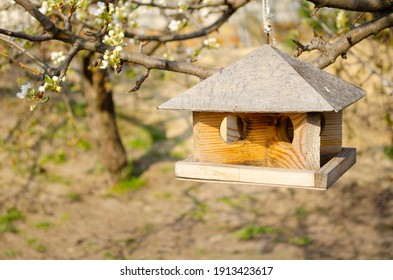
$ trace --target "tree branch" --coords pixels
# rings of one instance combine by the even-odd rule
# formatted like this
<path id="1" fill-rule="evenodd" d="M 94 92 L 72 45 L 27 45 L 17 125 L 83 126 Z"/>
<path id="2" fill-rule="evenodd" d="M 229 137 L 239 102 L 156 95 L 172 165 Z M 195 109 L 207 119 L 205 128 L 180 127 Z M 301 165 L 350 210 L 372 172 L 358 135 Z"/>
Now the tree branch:
<path id="1" fill-rule="evenodd" d="M 0 28 L 0 34 L 3 34 L 12 37 L 23 39 L 33 42 L 40 42 L 47 41 L 52 39 L 52 36 L 48 34 L 42 35 L 31 35 L 21 32 L 16 32 Z"/>
<path id="2" fill-rule="evenodd" d="M 145 73 L 137 79 L 135 86 L 126 93 L 129 93 L 134 92 L 139 90 L 141 86 L 148 77 L 150 73 L 150 69 L 146 69 Z"/>
<path id="3" fill-rule="evenodd" d="M 72 32 L 58 28 L 49 18 L 44 15 L 32 4 L 28 1 L 24 0 L 16 0 L 15 2 L 19 4 L 38 20 L 45 30 L 51 34 L 52 39 L 73 45 L 78 44 L 77 53 L 81 50 L 86 50 L 103 54 L 107 51 L 112 52 L 114 48 L 111 46 L 107 45 L 96 39 L 90 40 L 79 36 Z M 121 56 L 121 60 L 126 63 L 132 63 L 141 65 L 148 69 L 156 69 L 176 72 L 193 75 L 198 77 L 204 79 L 215 73 L 218 69 L 210 69 L 198 66 L 188 62 L 180 62 L 161 59 L 151 57 L 142 53 L 136 53 L 123 50 Z M 233 14 L 236 9 L 246 4 L 250 0 L 243 0 L 238 2 L 236 8 L 231 8 L 226 11 L 225 16 L 219 22 L 220 25 Z M 51 74 L 55 73 L 57 69 L 48 69 Z M 24 39 L 28 40 L 32 39 L 34 41 L 35 38 L 25 36 Z M 226 1 L 227 5 L 230 7 L 228 1 Z"/>
<path id="4" fill-rule="evenodd" d="M 32 16 L 39 22 L 46 32 L 52 35 L 52 36 L 56 34 L 59 30 L 51 20 L 45 15 L 38 10 L 30 1 L 26 0 L 15 0 L 15 2 L 21 6 Z"/>
<path id="5" fill-rule="evenodd" d="M 158 3 L 157 3 L 153 0 L 149 2 L 144 1 L 146 2 L 134 0 L 131 2 L 139 6 L 145 6 L 156 7 L 161 9 L 165 9 L 178 10 L 180 6 L 169 3 L 162 4 Z M 218 7 L 229 4 L 227 0 L 225 0 L 221 2 L 204 3 L 201 1 L 199 1 L 203 3 L 193 3 L 187 7 L 190 10 L 198 10 L 202 8 L 217 7 Z"/>
<path id="6" fill-rule="evenodd" d="M 312 62 L 321 68 L 324 68 L 331 64 L 335 61 L 337 57 L 341 56 L 345 56 L 349 49 L 364 39 L 372 35 L 376 34 L 382 30 L 393 26 L 393 13 L 389 13 L 391 14 L 386 14 L 372 21 L 365 23 L 354 28 L 349 32 L 341 36 L 335 41 L 332 43 L 328 43 L 324 44 L 322 48 L 318 48 L 321 50 L 321 55 Z"/>
<path id="7" fill-rule="evenodd" d="M 199 77 L 199 78 L 204 79 L 210 76 L 219 70 L 215 69 L 201 67 L 188 62 L 183 62 L 173 61 L 155 58 L 149 56 L 141 53 L 133 53 L 124 51 L 124 54 L 122 54 L 122 60 L 125 62 L 138 64 L 143 66 L 149 69 L 155 69 L 164 70 L 181 73 L 188 74 Z"/>
<path id="8" fill-rule="evenodd" d="M 51 76 L 57 75 L 61 78 L 65 75 L 69 66 L 73 59 L 78 53 L 81 49 L 81 46 L 79 41 L 77 41 L 73 46 L 69 52 L 66 56 L 65 59 L 59 67 L 55 70 L 56 72 L 57 73 L 53 73 Z"/>
<path id="9" fill-rule="evenodd" d="M 340 56 L 346 58 L 346 55 L 350 48 L 369 36 L 376 34 L 382 30 L 393 26 L 393 12 L 391 13 L 385 14 L 374 20 L 362 24 L 353 28 L 348 32 L 338 37 L 335 41 L 331 42 L 326 41 L 314 32 L 314 38 L 307 46 L 295 40 L 291 40 L 297 45 L 297 52 L 294 56 L 299 56 L 302 52 L 316 50 L 320 50 L 320 55 L 312 62 L 320 68 L 324 68 L 333 63 Z M 330 30 L 325 30 L 330 34 L 335 34 Z"/>
<path id="10" fill-rule="evenodd" d="M 3 36 L 0 35 L 0 41 L 1 41 L 8 44 L 22 52 L 25 55 L 31 59 L 36 62 L 36 64 L 44 70 L 45 69 L 48 67 L 45 63 L 40 60 L 35 56 L 27 50 L 18 44 L 11 40 L 9 40 Z"/>
<path id="11" fill-rule="evenodd" d="M 246 4 L 250 2 L 250 0 L 243 0 L 239 1 L 232 5 L 227 5 L 228 8 L 225 11 L 217 20 L 208 26 L 200 29 L 197 31 L 186 34 L 178 34 L 156 35 L 140 35 L 129 32 L 125 32 L 125 37 L 133 38 L 137 40 L 146 41 L 157 41 L 165 43 L 166 42 L 184 40 L 205 36 L 211 33 L 216 30 L 226 22 L 232 15 L 238 9 Z"/>
<path id="12" fill-rule="evenodd" d="M 27 70 L 30 71 L 36 75 L 39 75 L 40 73 L 40 71 L 35 68 L 33 68 L 12 58 L 6 54 L 0 51 L 0 56 L 2 56 L 12 61 L 17 64 L 22 68 Z"/>
<path id="13" fill-rule="evenodd" d="M 367 12 L 385 12 L 393 9 L 393 0 L 344 0 L 346 1 L 338 0 L 307 0 L 313 3 L 318 7 L 327 7 L 332 8 L 343 9 L 352 11 Z"/>

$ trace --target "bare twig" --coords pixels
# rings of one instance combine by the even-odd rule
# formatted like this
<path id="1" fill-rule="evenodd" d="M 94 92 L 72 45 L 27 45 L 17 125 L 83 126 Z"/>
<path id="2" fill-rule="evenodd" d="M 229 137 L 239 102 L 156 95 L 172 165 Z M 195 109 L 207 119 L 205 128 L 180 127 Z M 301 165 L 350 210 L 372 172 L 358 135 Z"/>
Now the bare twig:
<path id="1" fill-rule="evenodd" d="M 304 45 L 294 40 L 297 46 L 297 51 L 296 55 L 300 55 L 303 51 L 320 50 L 320 55 L 312 62 L 320 68 L 324 68 L 331 64 L 340 56 L 345 58 L 349 49 L 369 36 L 376 34 L 382 30 L 393 26 L 393 13 L 385 13 L 376 19 L 352 28 L 350 31 L 338 37 L 332 42 L 325 41 L 314 36 L 314 38 L 309 45 Z M 334 34 L 331 30 L 327 30 L 327 33 Z"/>
<path id="2" fill-rule="evenodd" d="M 138 52 L 140 53 L 144 53 L 143 50 L 144 46 L 145 46 L 150 42 L 145 41 L 141 41 L 139 44 L 138 48 Z"/>
<path id="3" fill-rule="evenodd" d="M 2 56 L 9 59 L 20 66 L 20 67 L 29 71 L 30 71 L 36 75 L 39 75 L 40 73 L 40 71 L 34 68 L 28 66 L 20 62 L 19 62 L 5 54 L 6 53 L 0 52 L 0 56 Z"/>
<path id="4" fill-rule="evenodd" d="M 239 1 L 232 5 L 227 4 L 227 8 L 223 14 L 214 22 L 208 26 L 201 28 L 194 32 L 183 34 L 177 34 L 155 35 L 142 35 L 136 34 L 129 32 L 125 32 L 125 37 L 133 38 L 137 40 L 154 41 L 159 41 L 163 43 L 173 41 L 186 40 L 200 37 L 205 36 L 215 31 L 227 21 L 233 14 L 236 10 L 250 2 L 250 0 L 243 0 Z"/>
<path id="5" fill-rule="evenodd" d="M 297 51 L 294 56 L 296 57 L 300 56 L 303 52 L 315 50 L 319 50 L 322 52 L 326 51 L 326 41 L 320 36 L 315 32 L 314 33 L 314 38 L 308 45 L 304 45 L 298 41 L 292 39 L 292 41 L 296 44 L 297 48 Z"/>
<path id="6" fill-rule="evenodd" d="M 44 70 L 49 67 L 48 66 L 47 64 L 43 62 L 30 52 L 15 42 L 4 37 L 5 36 L 0 35 L 0 41 L 1 41 L 17 49 L 23 53 L 25 55 L 34 61 L 35 61 L 36 64 Z"/>
<path id="7" fill-rule="evenodd" d="M 129 93 L 138 91 L 145 80 L 146 80 L 150 73 L 150 69 L 146 68 L 146 70 L 144 74 L 139 78 L 138 79 L 136 82 L 135 86 L 126 93 Z"/>
<path id="8" fill-rule="evenodd" d="M 56 70 L 59 74 L 60 77 L 63 77 L 67 71 L 68 68 L 70 64 L 74 58 L 82 48 L 81 47 L 79 41 L 77 41 L 73 46 L 69 52 L 66 56 L 64 61 L 62 63 Z"/>
<path id="9" fill-rule="evenodd" d="M 323 68 L 329 65 L 335 61 L 338 56 L 346 54 L 350 48 L 369 36 L 377 34 L 380 31 L 386 28 L 393 26 L 393 13 L 382 16 L 374 20 L 363 24 L 356 27 L 349 32 L 341 36 L 334 42 L 326 44 L 326 52 L 321 53 L 321 54 L 314 62 L 318 67 Z"/>
<path id="10" fill-rule="evenodd" d="M 223 0 L 225 1 L 215 2 L 210 2 L 212 3 L 199 1 L 199 3 L 196 1 L 188 6 L 188 10 L 198 10 L 204 8 L 218 7 L 226 5 L 228 5 L 228 0 Z M 176 10 L 180 9 L 178 5 L 173 5 L 170 3 L 161 4 L 153 0 L 149 2 L 145 1 L 141 1 L 133 0 L 133 4 L 135 4 L 139 6 L 147 6 L 154 7 L 162 9 L 167 9 Z"/>

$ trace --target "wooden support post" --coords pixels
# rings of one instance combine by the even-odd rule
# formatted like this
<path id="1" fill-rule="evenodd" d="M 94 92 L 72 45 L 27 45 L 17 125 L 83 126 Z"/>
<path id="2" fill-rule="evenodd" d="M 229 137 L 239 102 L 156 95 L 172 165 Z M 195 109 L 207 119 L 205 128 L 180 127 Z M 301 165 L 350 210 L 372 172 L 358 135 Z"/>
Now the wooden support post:
<path id="1" fill-rule="evenodd" d="M 321 158 L 321 166 L 328 162 L 332 158 L 342 151 L 342 111 L 338 112 L 325 112 L 322 114 L 321 127 L 321 136 L 320 134 L 321 142 L 321 146 L 320 150 Z"/>

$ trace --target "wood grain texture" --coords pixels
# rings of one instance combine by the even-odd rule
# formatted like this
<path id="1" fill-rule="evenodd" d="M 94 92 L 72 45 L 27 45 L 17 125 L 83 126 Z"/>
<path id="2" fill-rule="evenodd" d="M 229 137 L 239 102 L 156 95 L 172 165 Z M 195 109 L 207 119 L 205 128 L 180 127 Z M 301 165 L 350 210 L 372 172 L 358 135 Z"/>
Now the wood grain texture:
<path id="1" fill-rule="evenodd" d="M 176 163 L 175 171 L 178 178 L 190 178 L 206 180 L 227 181 L 242 183 L 273 184 L 277 184 L 290 186 L 307 187 L 313 187 L 315 179 L 314 176 L 314 171 L 302 170 L 291 170 L 279 168 L 273 168 L 249 166 L 225 164 L 213 164 L 188 161 L 181 161 Z"/>
<path id="2" fill-rule="evenodd" d="M 356 160 L 356 148 L 343 148 L 341 152 L 333 158 L 320 169 L 315 173 L 315 186 L 318 188 L 327 189 L 333 185 L 341 176 L 355 164 Z"/>
<path id="3" fill-rule="evenodd" d="M 240 186 L 243 185 L 249 185 L 265 187 L 284 188 L 306 189 L 312 190 L 325 191 L 325 189 L 319 188 L 315 188 L 315 186 L 308 187 L 299 185 L 300 186 L 291 185 L 279 184 L 255 183 L 247 182 L 243 182 L 227 181 L 221 180 L 201 179 L 194 179 L 188 178 L 176 177 L 177 180 L 184 181 L 188 181 L 204 183 L 209 183 L 222 184 L 229 185 L 227 184 Z"/>
<path id="4" fill-rule="evenodd" d="M 193 132 L 194 142 L 194 161 L 215 163 L 238 164 L 264 166 L 266 165 L 266 155 L 267 129 L 266 120 L 259 114 L 237 114 L 243 119 L 243 137 L 237 141 L 232 143 L 227 143 L 220 137 L 220 125 L 223 120 L 228 114 L 220 113 L 193 112 L 194 124 Z"/>
<path id="5" fill-rule="evenodd" d="M 328 162 L 332 158 L 342 151 L 342 111 L 336 113 L 334 112 L 324 112 L 322 116 L 321 135 L 320 134 L 321 142 L 321 146 L 320 150 L 321 156 L 321 166 Z"/>
<path id="6" fill-rule="evenodd" d="M 159 106 L 158 109 L 168 109 L 213 112 L 262 112 L 269 113 L 292 112 L 324 112 L 339 111 L 364 96 L 363 90 L 319 69 L 311 64 L 305 63 L 269 45 L 263 45 L 262 47 L 254 51 L 191 88 Z"/>
<path id="7" fill-rule="evenodd" d="M 242 139 L 232 143 L 226 143 L 220 135 L 220 125 L 223 120 L 228 114 L 222 113 L 198 112 L 194 112 L 194 155 L 195 161 L 212 163 L 237 164 L 283 168 L 317 170 L 320 166 L 320 113 L 286 114 L 262 114 L 253 113 L 237 114 L 243 121 L 243 126 Z M 291 127 L 285 127 L 283 119 L 290 119 Z"/>
<path id="8" fill-rule="evenodd" d="M 194 162 L 192 158 L 187 160 L 177 162 L 175 168 L 176 178 L 182 180 L 188 180 L 201 182 L 228 183 L 240 185 L 243 184 L 276 187 L 301 188 L 319 190 L 328 190 L 356 161 L 356 148 L 343 148 L 342 152 L 332 159 L 326 164 L 318 170 L 299 170 L 280 168 L 261 167 L 238 165 Z"/>
<path id="9" fill-rule="evenodd" d="M 300 114 L 291 113 L 287 114 L 269 114 L 269 117 L 273 119 L 275 125 L 269 124 L 269 140 L 267 154 L 269 167 L 279 167 L 295 169 L 300 169 L 317 170 L 320 166 L 320 140 L 319 136 L 320 132 L 320 113 L 306 113 Z M 291 143 L 280 137 L 280 133 L 276 132 L 280 129 L 277 126 L 277 121 L 283 116 L 289 116 L 293 125 L 293 139 Z"/>

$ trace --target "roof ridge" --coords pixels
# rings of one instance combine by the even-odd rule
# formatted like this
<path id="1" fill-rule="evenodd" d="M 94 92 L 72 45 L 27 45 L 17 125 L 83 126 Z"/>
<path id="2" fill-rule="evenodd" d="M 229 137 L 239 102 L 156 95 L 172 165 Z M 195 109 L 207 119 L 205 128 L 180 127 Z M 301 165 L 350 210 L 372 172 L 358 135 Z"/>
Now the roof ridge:
<path id="1" fill-rule="evenodd" d="M 267 113 L 288 112 L 314 112 L 339 111 L 364 96 L 362 90 L 310 64 L 301 61 L 269 45 L 263 45 L 235 62 L 227 66 L 201 82 L 159 106 L 159 109 L 168 109 L 217 112 L 263 112 Z"/>
<path id="2" fill-rule="evenodd" d="M 313 84 L 309 84 L 308 82 L 298 70 L 296 66 L 296 68 L 288 61 L 287 57 L 296 59 L 295 57 L 291 56 L 288 54 L 283 52 L 279 49 L 272 46 L 272 49 L 278 53 L 283 59 L 287 61 L 290 66 L 298 73 L 301 78 L 317 92 L 319 96 L 323 99 L 331 106 L 332 110 L 337 112 L 335 108 L 332 103 L 319 93 L 319 92 L 314 86 Z M 313 66 L 312 64 L 304 62 L 299 60 L 301 62 L 305 64 L 309 64 L 309 66 Z M 324 71 L 320 69 L 316 67 L 316 70 Z"/>
<path id="3" fill-rule="evenodd" d="M 359 99 L 364 96 L 364 90 L 359 87 L 339 78 L 336 76 L 328 72 L 321 69 L 310 63 L 304 62 L 272 46 L 272 49 L 276 51 L 280 56 L 288 62 L 294 70 L 298 73 L 301 78 L 305 80 L 305 82 L 315 89 L 315 90 L 332 108 L 336 112 L 340 111 L 351 104 L 355 102 Z M 301 63 L 303 67 L 312 68 L 316 71 L 320 71 L 323 75 L 328 76 L 335 80 L 340 81 L 340 83 L 345 84 L 349 86 L 354 87 L 363 92 L 361 96 L 349 104 L 346 104 L 346 106 L 341 106 L 339 107 L 334 104 L 334 99 L 330 99 L 325 95 L 321 94 L 321 91 L 317 87 L 318 83 L 310 83 L 301 71 L 298 70 L 302 69 L 294 66 L 293 62 L 297 64 Z M 332 91 L 326 86 L 324 86 L 324 90 L 330 95 Z"/>
<path id="4" fill-rule="evenodd" d="M 335 109 L 333 105 L 323 96 L 322 96 L 316 88 L 306 80 L 303 76 L 298 70 L 298 69 L 293 66 L 286 58 L 287 57 L 293 58 L 296 59 L 288 54 L 273 46 L 269 45 L 266 46 L 268 46 L 279 55 L 279 57 L 285 61 L 298 75 L 299 79 L 300 78 L 304 81 L 306 85 L 312 88 L 317 94 L 317 96 L 325 102 L 330 106 L 332 111 L 335 111 Z M 299 60 L 297 61 L 305 65 L 312 65 L 305 62 Z M 315 70 L 322 71 L 321 69 L 317 68 Z"/>

